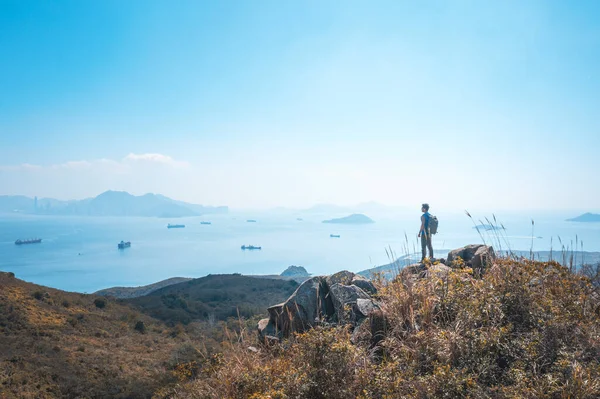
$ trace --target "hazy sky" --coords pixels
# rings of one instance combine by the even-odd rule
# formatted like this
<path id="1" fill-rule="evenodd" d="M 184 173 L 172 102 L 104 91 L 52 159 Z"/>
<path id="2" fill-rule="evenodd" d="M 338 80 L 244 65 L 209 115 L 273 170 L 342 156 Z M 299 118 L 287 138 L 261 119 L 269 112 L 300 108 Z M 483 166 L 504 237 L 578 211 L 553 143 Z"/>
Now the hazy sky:
<path id="1" fill-rule="evenodd" d="M 48 196 L 62 199 L 90 197 L 110 188 L 135 193 L 155 192 L 198 203 L 239 207 L 306 207 L 318 202 L 350 204 L 374 200 L 385 204 L 413 206 L 427 200 L 438 207 L 480 209 L 600 209 L 600 2 L 596 1 L 285 1 L 0 1 L 0 193 Z"/>

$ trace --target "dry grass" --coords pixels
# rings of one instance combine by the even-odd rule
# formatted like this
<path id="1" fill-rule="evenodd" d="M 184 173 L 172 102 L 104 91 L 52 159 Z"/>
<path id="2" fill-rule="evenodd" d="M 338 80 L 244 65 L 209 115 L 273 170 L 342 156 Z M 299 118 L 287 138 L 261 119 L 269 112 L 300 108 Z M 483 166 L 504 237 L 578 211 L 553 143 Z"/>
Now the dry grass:
<path id="1" fill-rule="evenodd" d="M 360 327 L 354 337 L 343 327 L 321 327 L 299 335 L 284 343 L 255 350 L 247 349 L 255 340 L 242 337 L 232 343 L 222 355 L 208 359 L 198 366 L 198 373 L 191 381 L 157 393 L 157 397 L 190 398 L 366 398 L 558 398 L 600 398 L 600 294 L 589 277 L 574 274 L 556 262 L 519 261 L 509 258 L 500 260 L 480 278 L 474 278 L 472 270 L 459 266 L 449 273 L 431 273 L 427 279 L 415 279 L 401 273 L 395 280 L 380 286 L 380 299 L 385 318 L 384 339 L 374 346 L 367 328 Z"/>
<path id="2" fill-rule="evenodd" d="M 170 355 L 181 344 L 182 339 L 171 338 L 168 329 L 163 325 L 126 307 L 110 301 L 101 309 L 94 304 L 95 296 L 64 292 L 23 282 L 6 273 L 0 273 L 0 398 L 108 397 L 149 397 L 155 389 L 169 383 L 171 378 L 165 366 Z M 147 334 L 141 334 L 133 330 L 136 321 L 143 321 L 147 327 Z"/>

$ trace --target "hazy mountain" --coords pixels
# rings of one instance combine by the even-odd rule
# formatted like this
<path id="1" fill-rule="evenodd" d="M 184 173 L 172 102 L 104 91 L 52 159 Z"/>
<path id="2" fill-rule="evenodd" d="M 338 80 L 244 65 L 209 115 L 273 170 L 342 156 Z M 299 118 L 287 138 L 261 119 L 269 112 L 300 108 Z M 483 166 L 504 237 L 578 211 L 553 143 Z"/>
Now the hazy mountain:
<path id="1" fill-rule="evenodd" d="M 228 212 L 228 206 L 219 206 L 215 207 L 211 206 L 206 206 L 195 204 L 188 203 L 181 201 L 175 200 L 159 194 L 156 194 L 156 197 L 163 199 L 174 204 L 188 208 L 199 214 L 219 214 Z"/>
<path id="2" fill-rule="evenodd" d="M 587 212 L 577 217 L 569 219 L 567 219 L 567 221 L 578 222 L 600 222 L 600 214 L 595 214 Z"/>
<path id="3" fill-rule="evenodd" d="M 367 224 L 374 223 L 374 221 L 365 215 L 361 214 L 353 214 L 348 216 L 340 218 L 328 220 L 324 220 L 323 223 L 340 224 Z"/>
<path id="4" fill-rule="evenodd" d="M 200 205 L 188 203 L 171 199 L 162 195 L 149 193 L 141 196 L 136 196 L 120 191 L 106 191 L 96 197 L 80 200 L 63 201 L 45 198 L 37 199 L 21 196 L 0 196 L 0 212 L 17 212 L 31 214 L 74 215 L 105 216 L 135 216 L 158 217 L 181 217 L 194 216 L 203 214 L 224 213 L 228 211 L 228 207 L 207 207 Z"/>
<path id="5" fill-rule="evenodd" d="M 301 212 L 305 213 L 328 214 L 342 213 L 346 213 L 350 211 L 349 207 L 345 207 L 332 204 L 317 204 Z"/>

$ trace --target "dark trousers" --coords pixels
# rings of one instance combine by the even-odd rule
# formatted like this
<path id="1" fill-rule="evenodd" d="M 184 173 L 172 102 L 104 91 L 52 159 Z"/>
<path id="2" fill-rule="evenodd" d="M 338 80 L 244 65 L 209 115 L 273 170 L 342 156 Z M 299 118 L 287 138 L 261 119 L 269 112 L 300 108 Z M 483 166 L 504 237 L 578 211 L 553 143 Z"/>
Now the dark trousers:
<path id="1" fill-rule="evenodd" d="M 426 250 L 428 249 L 429 251 L 430 259 L 434 259 L 433 252 L 431 234 L 422 231 L 421 236 L 422 255 L 422 259 L 423 261 L 426 257 Z"/>

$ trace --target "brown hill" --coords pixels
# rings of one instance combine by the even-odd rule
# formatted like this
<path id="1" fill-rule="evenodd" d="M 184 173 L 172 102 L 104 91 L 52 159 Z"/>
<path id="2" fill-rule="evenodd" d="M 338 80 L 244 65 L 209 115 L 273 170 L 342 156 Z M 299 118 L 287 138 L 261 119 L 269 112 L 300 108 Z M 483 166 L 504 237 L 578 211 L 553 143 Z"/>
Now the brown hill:
<path id="1" fill-rule="evenodd" d="M 150 293 L 159 289 L 170 285 L 177 284 L 191 280 L 191 278 L 178 277 L 174 277 L 144 286 L 132 287 L 113 287 L 100 290 L 94 293 L 94 294 L 98 295 L 123 299 L 138 297 L 150 294 Z"/>
<path id="2" fill-rule="evenodd" d="M 266 278 L 257 278 L 235 274 L 230 275 L 211 275 L 162 288 L 142 297 L 127 299 L 122 302 L 133 305 L 142 312 L 161 320 L 171 323 L 179 322 L 187 324 L 193 321 L 214 321 L 240 317 L 249 318 L 258 315 L 266 315 L 266 309 L 270 304 L 284 301 L 297 288 L 298 283 L 292 280 L 278 280 Z"/>
<path id="3" fill-rule="evenodd" d="M 15 278 L 13 274 L 0 272 L 0 398 L 106 397 L 125 398 L 149 397 L 157 387 L 168 385 L 172 374 L 165 372 L 171 354 L 181 345 L 182 339 L 174 336 L 173 332 L 162 324 L 126 306 L 98 296 L 65 292 L 25 282 Z"/>

